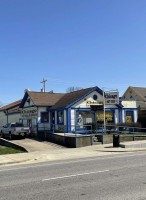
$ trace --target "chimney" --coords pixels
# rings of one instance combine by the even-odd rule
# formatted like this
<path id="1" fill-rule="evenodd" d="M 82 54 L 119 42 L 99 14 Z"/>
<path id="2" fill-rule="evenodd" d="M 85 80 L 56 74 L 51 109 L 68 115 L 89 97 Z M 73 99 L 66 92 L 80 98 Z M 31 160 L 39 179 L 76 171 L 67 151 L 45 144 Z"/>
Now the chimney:
<path id="1" fill-rule="evenodd" d="M 30 91 L 29 87 L 28 89 L 25 89 L 24 92 L 25 93 L 28 91 Z"/>

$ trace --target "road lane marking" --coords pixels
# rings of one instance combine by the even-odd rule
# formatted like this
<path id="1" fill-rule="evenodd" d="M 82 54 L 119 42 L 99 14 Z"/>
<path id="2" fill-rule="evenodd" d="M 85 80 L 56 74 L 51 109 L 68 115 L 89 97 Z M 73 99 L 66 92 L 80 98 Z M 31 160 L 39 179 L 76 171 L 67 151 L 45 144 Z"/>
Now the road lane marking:
<path id="1" fill-rule="evenodd" d="M 61 179 L 69 178 L 74 177 L 87 175 L 100 173 L 109 172 L 109 170 L 102 170 L 104 171 L 100 171 L 88 172 L 79 174 L 67 175 L 69 176 L 55 177 L 41 180 L 44 181 L 42 182 L 47 181 Z"/>
<path id="2" fill-rule="evenodd" d="M 36 165 L 27 164 L 30 166 L 18 167 L 13 168 L 13 166 L 11 166 L 12 168 L 5 169 L 1 169 L 0 172 L 7 171 L 20 170 L 32 168 L 43 167 L 56 165 L 67 164 L 75 163 L 84 162 L 90 161 L 103 160 L 110 159 L 121 158 L 130 157 L 141 156 L 145 156 L 146 154 L 146 153 L 142 153 L 144 154 L 134 154 L 122 155 L 112 156 L 114 155 L 108 156 L 101 156 L 94 158 L 89 158 L 85 159 L 79 158 L 75 158 L 78 160 L 73 159 L 75 160 L 69 161 L 58 162 L 43 164 L 34 164 Z M 50 161 L 45 161 L 48 162 Z M 80 159 L 82 160 L 79 160 Z"/>

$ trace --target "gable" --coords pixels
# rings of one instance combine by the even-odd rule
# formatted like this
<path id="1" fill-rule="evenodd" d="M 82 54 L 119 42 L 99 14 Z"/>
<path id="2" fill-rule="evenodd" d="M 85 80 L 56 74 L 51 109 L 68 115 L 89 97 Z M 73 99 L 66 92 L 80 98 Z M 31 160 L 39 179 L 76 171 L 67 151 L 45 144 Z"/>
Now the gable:
<path id="1" fill-rule="evenodd" d="M 96 91 L 94 91 L 92 92 L 86 96 L 84 97 L 79 101 L 71 106 L 72 107 L 77 108 L 81 107 L 79 108 L 89 108 L 90 106 L 90 104 L 94 104 L 95 102 L 95 105 L 98 101 L 98 103 L 102 103 L 103 105 L 103 96 Z M 97 98 L 95 101 L 94 96 L 95 94 L 97 97 Z"/>
<path id="2" fill-rule="evenodd" d="M 125 99 L 136 99 L 140 101 L 146 101 L 146 88 L 134 87 L 128 87 L 128 88 L 124 94 L 123 94 L 122 98 Z"/>
<path id="3" fill-rule="evenodd" d="M 133 87 L 128 87 L 128 88 L 124 94 L 123 94 L 122 98 L 125 99 L 135 99 L 136 94 L 135 93 L 132 88 Z"/>
<path id="4" fill-rule="evenodd" d="M 34 104 L 32 100 L 28 94 L 28 98 L 27 96 L 26 100 L 24 104 L 24 107 L 34 106 Z"/>

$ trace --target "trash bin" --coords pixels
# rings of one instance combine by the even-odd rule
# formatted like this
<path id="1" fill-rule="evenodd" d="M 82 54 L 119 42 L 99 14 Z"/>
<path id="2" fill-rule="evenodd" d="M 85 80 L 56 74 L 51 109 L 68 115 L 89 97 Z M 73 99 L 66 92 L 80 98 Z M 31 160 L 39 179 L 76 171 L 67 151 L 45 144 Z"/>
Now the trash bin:
<path id="1" fill-rule="evenodd" d="M 119 135 L 118 134 L 114 134 L 113 137 L 113 147 L 119 147 L 120 142 Z"/>

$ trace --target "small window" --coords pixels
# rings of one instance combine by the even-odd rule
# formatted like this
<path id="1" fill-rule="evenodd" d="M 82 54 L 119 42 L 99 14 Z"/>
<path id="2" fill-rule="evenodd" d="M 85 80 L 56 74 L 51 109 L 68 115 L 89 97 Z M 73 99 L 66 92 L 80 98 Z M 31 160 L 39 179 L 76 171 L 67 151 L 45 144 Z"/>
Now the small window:
<path id="1" fill-rule="evenodd" d="M 126 122 L 128 123 L 132 123 L 133 121 L 133 111 L 126 111 Z"/>
<path id="2" fill-rule="evenodd" d="M 93 96 L 94 101 L 95 100 L 99 99 L 98 98 L 98 97 L 95 93 Z"/>
<path id="3" fill-rule="evenodd" d="M 43 123 L 47 123 L 49 121 L 48 112 L 44 112 L 42 113 L 41 114 L 41 122 Z"/>
<path id="4" fill-rule="evenodd" d="M 63 124 L 64 120 L 62 119 L 64 118 L 63 111 L 58 111 L 57 116 L 57 120 L 58 124 Z"/>

